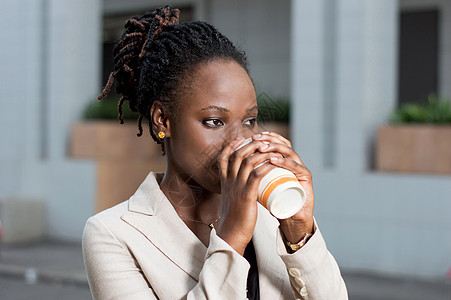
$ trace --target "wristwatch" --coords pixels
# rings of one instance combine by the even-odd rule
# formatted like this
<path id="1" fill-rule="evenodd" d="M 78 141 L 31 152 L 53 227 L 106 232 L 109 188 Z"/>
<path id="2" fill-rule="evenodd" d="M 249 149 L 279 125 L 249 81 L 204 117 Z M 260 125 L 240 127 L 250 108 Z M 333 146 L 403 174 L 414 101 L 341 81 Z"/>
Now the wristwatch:
<path id="1" fill-rule="evenodd" d="M 312 235 L 313 234 L 307 234 L 297 243 L 292 243 L 288 241 L 287 240 L 287 245 L 292 251 L 296 251 L 298 250 L 306 244 L 309 239 Z"/>

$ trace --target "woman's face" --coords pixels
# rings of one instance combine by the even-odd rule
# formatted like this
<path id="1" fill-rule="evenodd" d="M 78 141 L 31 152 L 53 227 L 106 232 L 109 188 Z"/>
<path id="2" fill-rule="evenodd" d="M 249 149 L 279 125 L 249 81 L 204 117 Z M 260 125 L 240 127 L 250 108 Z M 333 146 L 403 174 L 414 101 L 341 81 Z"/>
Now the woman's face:
<path id="1" fill-rule="evenodd" d="M 235 61 L 227 60 L 217 60 L 201 65 L 190 78 L 189 88 L 185 88 L 181 99 L 178 99 L 178 105 L 175 119 L 170 120 L 170 138 L 167 142 L 167 151 L 169 164 L 186 180 L 190 180 L 190 184 L 196 183 L 208 191 L 216 193 L 221 193 L 219 173 L 217 166 L 217 157 L 227 143 L 240 136 L 247 138 L 258 132 L 256 119 L 258 113 L 255 90 L 252 82 L 246 71 Z"/>

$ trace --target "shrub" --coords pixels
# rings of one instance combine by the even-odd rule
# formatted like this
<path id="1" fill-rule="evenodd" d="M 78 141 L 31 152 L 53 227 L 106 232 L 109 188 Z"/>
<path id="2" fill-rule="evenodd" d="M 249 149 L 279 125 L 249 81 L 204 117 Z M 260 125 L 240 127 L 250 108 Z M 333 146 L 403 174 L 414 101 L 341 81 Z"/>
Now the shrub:
<path id="1" fill-rule="evenodd" d="M 97 119 L 106 120 L 118 120 L 118 106 L 119 96 L 108 96 L 100 101 L 96 100 L 89 102 L 84 111 L 82 118 L 86 120 L 99 120 Z M 138 120 L 139 114 L 131 111 L 129 108 L 127 102 L 122 106 L 123 112 L 123 120 Z"/>
<path id="2" fill-rule="evenodd" d="M 271 122 L 288 123 L 289 121 L 290 107 L 290 103 L 287 99 L 277 98 L 273 99 L 265 93 L 262 93 L 257 96 L 257 103 L 259 110 L 258 118 L 258 122 L 263 124 L 267 122 Z"/>
<path id="3" fill-rule="evenodd" d="M 435 95 L 430 95 L 426 104 L 417 104 L 409 103 L 401 105 L 396 111 L 394 111 L 390 118 L 392 123 L 422 123 L 445 124 L 451 124 L 451 101 L 444 97 L 439 97 Z"/>

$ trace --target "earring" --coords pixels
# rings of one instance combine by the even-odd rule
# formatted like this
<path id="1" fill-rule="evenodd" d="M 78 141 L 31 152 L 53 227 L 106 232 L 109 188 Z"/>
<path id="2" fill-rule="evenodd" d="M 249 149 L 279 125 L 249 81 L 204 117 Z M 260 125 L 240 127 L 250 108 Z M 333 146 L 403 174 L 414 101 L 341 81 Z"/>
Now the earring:
<path id="1" fill-rule="evenodd" d="M 162 131 L 161 130 L 158 134 L 158 135 L 160 139 L 164 139 L 165 135 L 166 134 Z"/>

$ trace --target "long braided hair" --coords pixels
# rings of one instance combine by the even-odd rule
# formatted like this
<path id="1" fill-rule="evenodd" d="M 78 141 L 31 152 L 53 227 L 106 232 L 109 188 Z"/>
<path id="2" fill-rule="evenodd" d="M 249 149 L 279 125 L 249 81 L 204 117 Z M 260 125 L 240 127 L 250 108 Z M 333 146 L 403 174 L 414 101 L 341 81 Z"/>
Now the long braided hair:
<path id="1" fill-rule="evenodd" d="M 110 74 L 107 84 L 98 98 L 100 100 L 108 94 L 114 85 L 117 93 L 122 95 L 118 104 L 118 109 L 120 124 L 124 123 L 122 116 L 122 105 L 127 101 L 131 110 L 139 113 L 138 124 L 139 131 L 137 135 L 141 136 L 143 132 L 142 125 L 143 117 L 149 121 L 149 130 L 153 139 L 162 146 L 163 156 L 165 153 L 164 144 L 153 131 L 150 113 L 152 105 L 156 100 L 160 101 L 169 114 L 174 115 L 179 97 L 183 93 L 184 82 L 198 65 L 217 59 L 234 60 L 249 73 L 247 59 L 244 52 L 238 50 L 231 41 L 210 24 L 199 21 L 179 23 L 179 10 L 167 5 L 141 17 L 132 17 L 125 23 L 125 31 L 122 37 L 113 49 L 114 63 L 114 71 Z"/>

